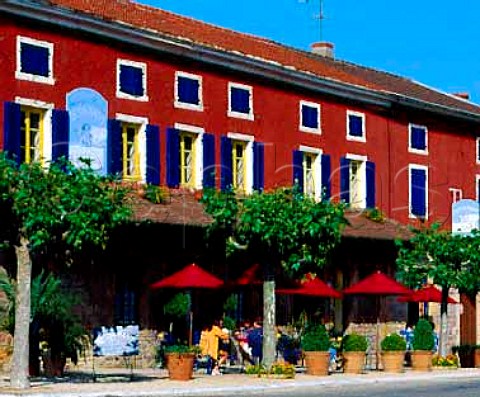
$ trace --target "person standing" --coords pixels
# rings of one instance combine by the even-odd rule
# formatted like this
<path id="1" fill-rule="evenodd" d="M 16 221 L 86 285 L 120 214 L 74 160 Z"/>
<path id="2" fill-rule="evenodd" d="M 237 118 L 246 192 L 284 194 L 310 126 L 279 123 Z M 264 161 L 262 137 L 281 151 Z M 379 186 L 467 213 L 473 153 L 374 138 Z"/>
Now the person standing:
<path id="1" fill-rule="evenodd" d="M 262 361 L 263 357 L 262 344 L 263 346 L 263 329 L 261 321 L 254 321 L 253 327 L 248 334 L 248 343 L 251 348 L 252 357 L 255 365 L 259 365 Z"/>

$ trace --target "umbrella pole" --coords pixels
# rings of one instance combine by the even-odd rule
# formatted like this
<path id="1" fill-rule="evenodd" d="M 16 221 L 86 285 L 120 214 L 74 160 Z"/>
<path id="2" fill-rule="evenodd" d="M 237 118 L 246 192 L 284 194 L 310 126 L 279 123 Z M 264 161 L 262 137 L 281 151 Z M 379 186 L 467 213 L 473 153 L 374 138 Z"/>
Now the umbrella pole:
<path id="1" fill-rule="evenodd" d="M 377 315 L 376 334 L 376 363 L 375 367 L 377 371 L 379 369 L 380 349 L 380 306 L 379 301 L 380 303 L 380 298 L 378 295 L 376 298 L 376 311 Z"/>
<path id="2" fill-rule="evenodd" d="M 190 310 L 189 315 L 189 346 L 191 347 L 193 343 L 193 312 L 194 311 Z"/>

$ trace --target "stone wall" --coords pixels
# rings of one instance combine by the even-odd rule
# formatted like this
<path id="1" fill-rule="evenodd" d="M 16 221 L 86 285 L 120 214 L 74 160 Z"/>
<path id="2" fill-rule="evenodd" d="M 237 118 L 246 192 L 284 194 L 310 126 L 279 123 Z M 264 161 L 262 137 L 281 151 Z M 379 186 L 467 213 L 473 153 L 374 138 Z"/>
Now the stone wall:
<path id="1" fill-rule="evenodd" d="M 400 331 L 405 329 L 406 323 L 404 322 L 388 322 L 386 323 L 350 323 L 346 329 L 345 334 L 355 333 L 366 337 L 368 341 L 366 368 L 369 369 L 382 369 L 380 357 L 380 342 L 385 336 L 394 333 L 400 333 Z"/>
<path id="2" fill-rule="evenodd" d="M 93 350 L 92 346 L 87 346 L 85 353 L 80 357 L 79 362 L 75 365 L 69 360 L 67 364 L 69 370 L 93 371 L 93 367 L 98 368 L 127 368 L 130 359 L 134 369 L 141 369 L 156 368 L 156 355 L 158 343 L 157 334 L 156 330 L 149 330 L 145 329 L 140 331 L 139 338 L 139 343 L 140 355 L 131 357 L 127 360 L 123 357 L 117 356 L 93 357 Z"/>

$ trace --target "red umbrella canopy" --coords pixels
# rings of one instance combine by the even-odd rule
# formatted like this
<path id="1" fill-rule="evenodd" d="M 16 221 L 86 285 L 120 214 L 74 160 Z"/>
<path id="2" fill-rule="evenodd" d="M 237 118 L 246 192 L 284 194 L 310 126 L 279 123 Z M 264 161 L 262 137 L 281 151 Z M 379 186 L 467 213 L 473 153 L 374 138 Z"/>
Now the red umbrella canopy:
<path id="1" fill-rule="evenodd" d="M 223 285 L 223 281 L 195 264 L 190 264 L 179 271 L 167 277 L 152 284 L 150 287 L 154 289 L 159 288 L 186 288 L 184 289 L 193 288 L 218 288 Z"/>
<path id="2" fill-rule="evenodd" d="M 311 296 L 321 297 L 340 298 L 342 297 L 342 295 L 323 281 L 316 277 L 309 277 L 299 284 L 301 285 L 297 288 L 282 289 L 278 289 L 275 291 L 279 294 L 291 294 Z"/>
<path id="3" fill-rule="evenodd" d="M 408 295 L 413 292 L 402 284 L 390 277 L 379 271 L 378 271 L 367 277 L 355 284 L 347 288 L 343 292 L 344 294 L 359 295 Z"/>
<path id="4" fill-rule="evenodd" d="M 417 290 L 406 296 L 402 296 L 399 300 L 403 302 L 433 302 L 442 303 L 442 292 L 437 288 L 433 285 L 427 285 L 418 290 Z M 459 303 L 454 299 L 449 296 L 447 302 L 453 304 Z"/>
<path id="5" fill-rule="evenodd" d="M 259 264 L 254 264 L 254 265 L 247 269 L 237 280 L 233 282 L 233 284 L 241 286 L 256 284 L 262 284 L 261 275 L 259 278 L 259 274 L 261 270 Z"/>

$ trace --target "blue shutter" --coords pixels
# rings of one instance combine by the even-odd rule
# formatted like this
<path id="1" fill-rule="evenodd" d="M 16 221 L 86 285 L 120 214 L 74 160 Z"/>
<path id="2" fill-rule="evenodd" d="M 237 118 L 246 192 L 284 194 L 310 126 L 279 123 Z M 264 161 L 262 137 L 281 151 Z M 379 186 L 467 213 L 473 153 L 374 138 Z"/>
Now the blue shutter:
<path id="1" fill-rule="evenodd" d="M 264 147 L 263 143 L 255 142 L 253 144 L 254 159 L 253 162 L 254 171 L 253 180 L 253 189 L 259 191 L 263 191 L 264 187 Z"/>
<path id="2" fill-rule="evenodd" d="M 232 143 L 231 139 L 225 136 L 221 136 L 221 185 L 220 187 L 223 192 L 231 188 L 233 184 L 232 159 Z"/>
<path id="3" fill-rule="evenodd" d="M 346 203 L 350 203 L 350 190 L 349 192 L 350 184 L 350 161 L 346 158 L 342 157 L 340 160 L 340 199 Z"/>
<path id="4" fill-rule="evenodd" d="M 69 115 L 66 110 L 54 109 L 52 112 L 52 161 L 54 162 L 63 157 L 68 160 L 69 148 Z"/>
<path id="5" fill-rule="evenodd" d="M 234 112 L 249 114 L 250 112 L 250 94 L 249 90 L 235 87 L 231 87 L 231 110 Z"/>
<path id="6" fill-rule="evenodd" d="M 421 150 L 425 150 L 426 148 L 426 130 L 423 128 L 415 127 L 411 127 L 411 147 L 414 149 Z"/>
<path id="7" fill-rule="evenodd" d="M 212 134 L 204 133 L 203 136 L 203 188 L 215 188 L 215 136 Z"/>
<path id="8" fill-rule="evenodd" d="M 322 186 L 322 200 L 329 200 L 331 197 L 331 160 L 330 155 L 322 154 L 321 157 L 321 174 L 322 182 L 321 180 Z"/>
<path id="9" fill-rule="evenodd" d="M 199 80 L 186 77 L 178 76 L 178 98 L 180 102 L 198 105 L 200 104 L 199 95 Z"/>
<path id="10" fill-rule="evenodd" d="M 303 168 L 303 152 L 299 150 L 293 150 L 293 185 L 298 187 L 298 188 L 302 193 L 303 191 L 304 184 L 303 175 L 304 175 Z"/>
<path id="11" fill-rule="evenodd" d="M 154 125 L 147 125 L 146 130 L 146 164 L 147 168 L 146 171 L 146 182 L 150 184 L 156 185 L 160 185 L 160 130 L 158 126 Z"/>
<path id="12" fill-rule="evenodd" d="M 349 123 L 349 135 L 351 136 L 358 137 L 362 137 L 363 135 L 363 121 L 362 117 L 354 115 L 349 115 L 348 119 Z"/>
<path id="13" fill-rule="evenodd" d="M 302 126 L 314 129 L 318 129 L 318 109 L 314 107 L 306 105 L 302 105 Z"/>
<path id="14" fill-rule="evenodd" d="M 20 105 L 12 102 L 4 102 L 4 150 L 8 152 L 11 157 L 20 165 L 21 159 L 21 121 L 22 123 L 21 109 Z"/>
<path id="15" fill-rule="evenodd" d="M 128 65 L 120 65 L 120 91 L 127 94 L 140 97 L 144 95 L 143 78 L 143 72 L 142 68 Z"/>
<path id="16" fill-rule="evenodd" d="M 108 147 L 107 151 L 108 161 L 108 165 L 107 170 L 108 174 L 112 175 L 117 176 L 122 174 L 122 140 L 121 121 L 114 119 L 108 119 L 108 135 L 107 139 Z"/>
<path id="17" fill-rule="evenodd" d="M 411 213 L 416 216 L 422 217 L 426 216 L 426 193 L 427 189 L 426 184 L 426 171 L 421 169 L 411 169 L 411 188 Z"/>
<path id="18" fill-rule="evenodd" d="M 21 43 L 20 56 L 20 66 L 21 72 L 38 76 L 49 77 L 49 59 L 50 53 L 48 48 L 36 45 L 25 43 Z"/>
<path id="19" fill-rule="evenodd" d="M 366 208 L 375 208 L 376 202 L 376 195 L 375 172 L 375 163 L 372 162 L 367 160 L 366 165 Z"/>
<path id="20" fill-rule="evenodd" d="M 180 140 L 179 131 L 173 128 L 167 128 L 166 147 L 167 180 L 167 185 L 172 188 L 178 188 L 180 183 Z"/>

